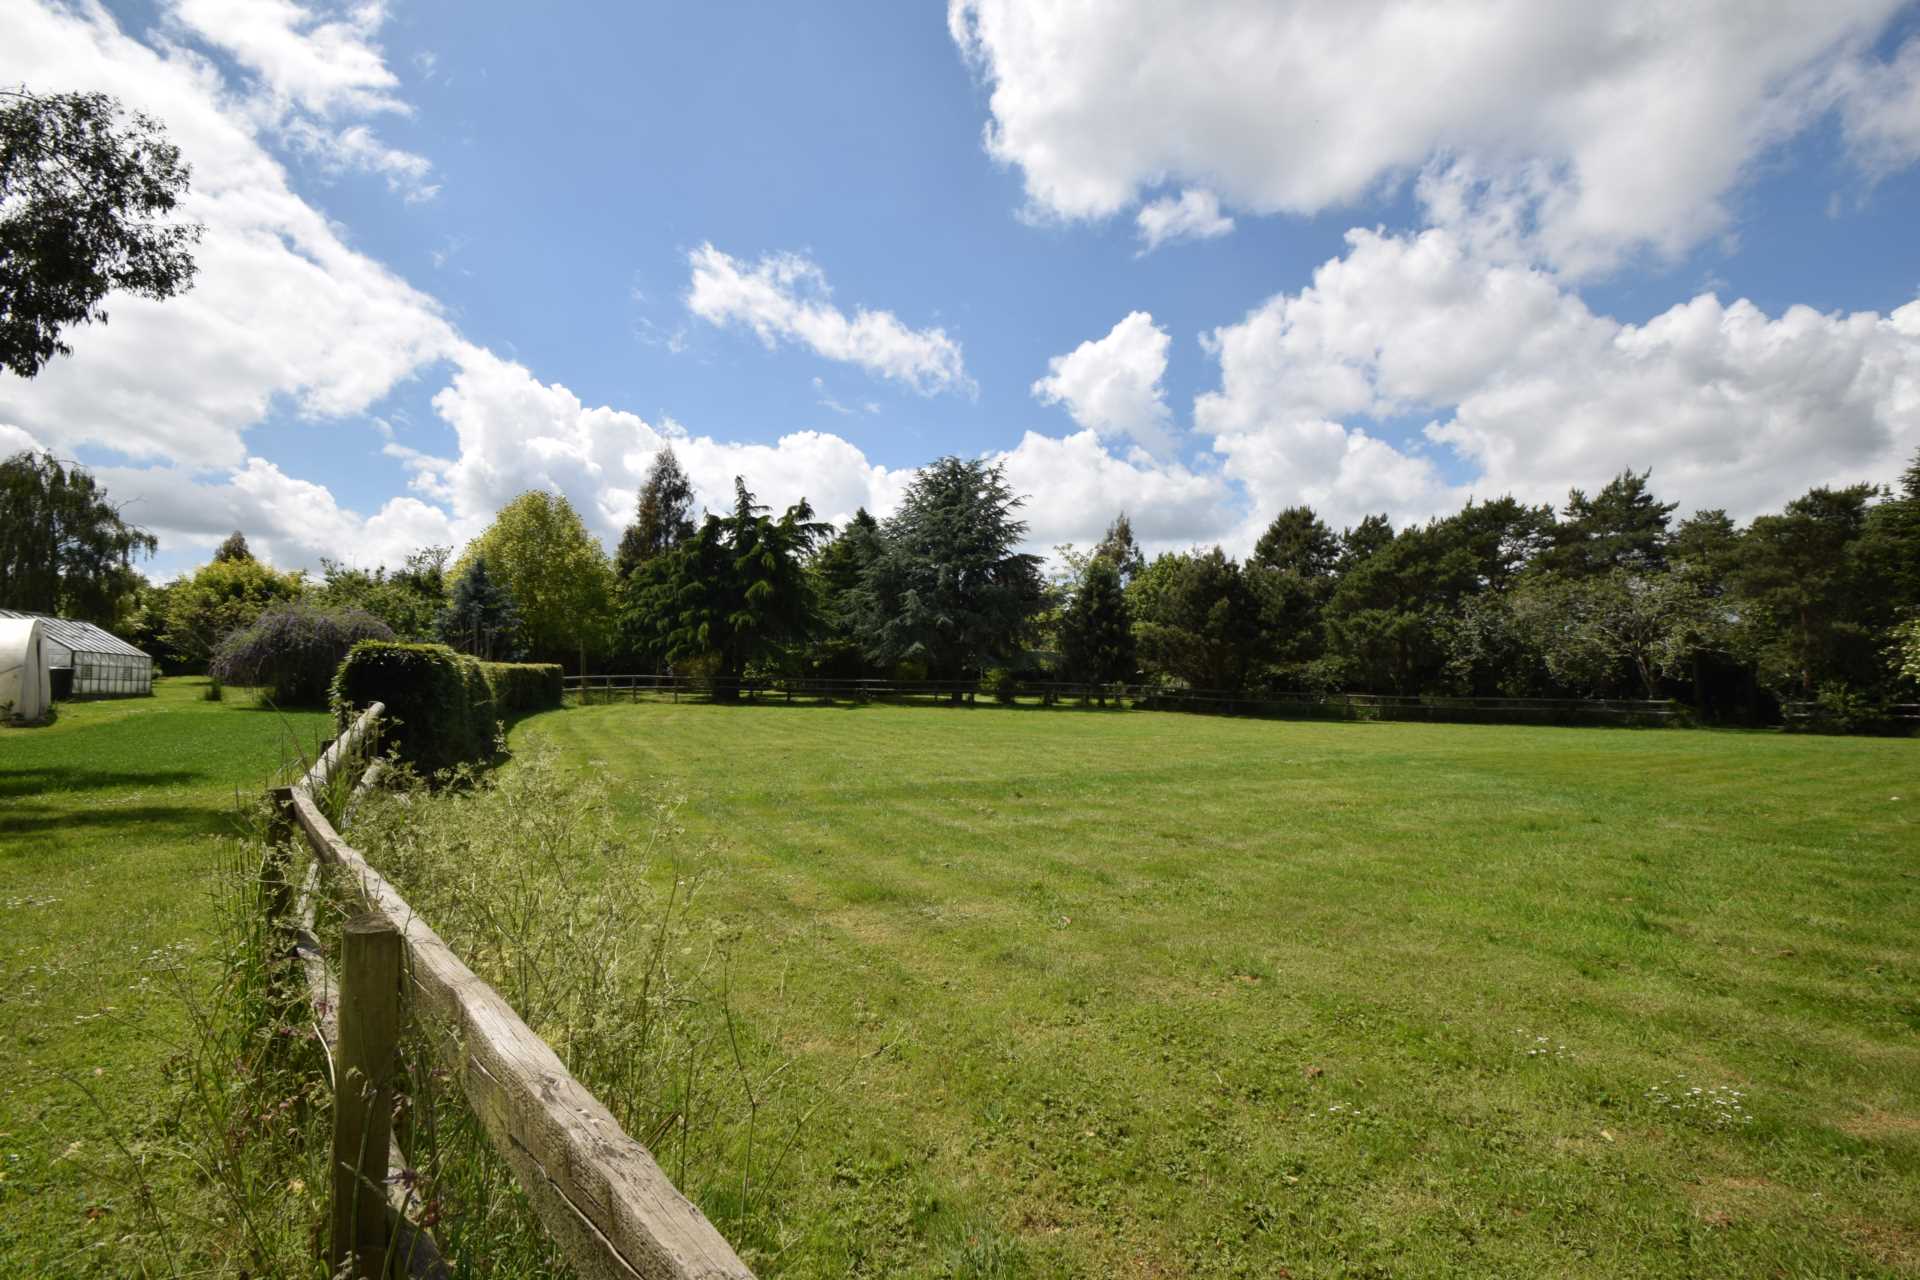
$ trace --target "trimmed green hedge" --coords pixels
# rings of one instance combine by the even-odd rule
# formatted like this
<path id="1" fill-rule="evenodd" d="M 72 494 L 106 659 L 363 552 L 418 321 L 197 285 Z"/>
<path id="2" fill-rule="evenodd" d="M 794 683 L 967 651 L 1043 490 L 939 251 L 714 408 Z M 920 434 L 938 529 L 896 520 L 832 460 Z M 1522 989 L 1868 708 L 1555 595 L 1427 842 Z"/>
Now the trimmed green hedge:
<path id="1" fill-rule="evenodd" d="M 557 708 L 562 705 L 562 667 L 557 664 L 513 663 L 483 663 L 483 667 L 492 684 L 497 707 L 501 712 Z"/>
<path id="2" fill-rule="evenodd" d="M 442 645 L 365 641 L 354 646 L 333 677 L 332 700 L 343 725 L 361 708 L 377 700 L 386 706 L 381 742 L 398 757 L 428 775 L 464 763 L 482 763 L 492 758 L 497 722 L 503 712 L 559 707 L 561 700 L 561 670 L 556 664 L 487 664 Z"/>

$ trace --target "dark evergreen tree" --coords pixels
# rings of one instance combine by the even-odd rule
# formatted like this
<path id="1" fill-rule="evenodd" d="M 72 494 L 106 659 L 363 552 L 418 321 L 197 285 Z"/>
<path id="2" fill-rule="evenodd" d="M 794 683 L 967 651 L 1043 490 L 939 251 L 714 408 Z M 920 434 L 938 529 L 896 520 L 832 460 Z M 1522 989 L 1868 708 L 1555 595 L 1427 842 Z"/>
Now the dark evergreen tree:
<path id="1" fill-rule="evenodd" d="M 948 456 L 925 467 L 910 484 L 898 512 L 882 525 L 882 553 L 869 567 L 857 602 L 858 624 L 870 659 L 886 668 L 905 661 L 923 661 L 930 677 L 955 680 L 979 673 L 991 661 L 1016 656 L 1031 619 L 1046 601 L 1037 556 L 1016 550 L 1028 526 L 1013 515 L 1024 500 L 1011 492 L 999 464 Z"/>
<path id="2" fill-rule="evenodd" d="M 1383 513 L 1365 516 L 1358 525 L 1344 530 L 1341 536 L 1338 572 L 1343 575 L 1393 541 L 1394 530 L 1387 516 Z"/>
<path id="3" fill-rule="evenodd" d="M 671 447 L 666 445 L 656 454 L 636 501 L 635 519 L 623 531 L 615 556 L 615 573 L 620 580 L 628 579 L 637 568 L 661 556 L 694 535 L 695 527 L 692 517 L 693 491 Z"/>
<path id="4" fill-rule="evenodd" d="M 151 534 L 125 521 L 90 474 L 77 467 L 68 468 L 46 453 L 23 451 L 0 463 L 0 607 L 59 615 L 110 625 L 131 608 L 142 582 L 131 566 L 136 555 L 150 555 L 158 545 Z"/>
<path id="5" fill-rule="evenodd" d="M 1309 506 L 1301 505 L 1281 511 L 1264 531 L 1243 571 L 1257 599 L 1266 657 L 1277 666 L 1270 678 L 1283 686 L 1296 687 L 1318 683 L 1318 676 L 1306 668 L 1322 655 L 1322 610 L 1336 583 L 1341 561 L 1341 540 Z"/>
<path id="6" fill-rule="evenodd" d="M 1265 659 L 1259 600 L 1241 566 L 1216 546 L 1205 552 L 1163 555 L 1150 564 L 1128 597 L 1135 606 L 1135 632 L 1141 666 L 1196 689 L 1239 691 Z"/>
<path id="7" fill-rule="evenodd" d="M 1129 516 L 1122 510 L 1109 526 L 1100 543 L 1095 547 L 1092 558 L 1105 560 L 1115 568 L 1123 587 L 1134 579 L 1145 567 L 1144 557 L 1134 536 Z"/>
<path id="8" fill-rule="evenodd" d="M 1060 627 L 1062 654 L 1070 679 L 1083 682 L 1110 683 L 1129 679 L 1137 666 L 1132 621 L 1116 564 L 1098 555 L 1088 565 L 1078 588 L 1061 617 Z"/>
<path id="9" fill-rule="evenodd" d="M 880 525 L 864 508 L 859 509 L 841 532 L 824 545 L 809 567 L 819 608 L 819 634 L 810 654 L 809 665 L 816 674 L 844 678 L 865 678 L 875 673 L 864 655 L 858 619 L 859 594 L 868 568 L 881 553 Z"/>
<path id="10" fill-rule="evenodd" d="M 1365 692 L 1411 694 L 1446 688 L 1448 655 L 1444 622 L 1479 586 L 1482 567 L 1472 552 L 1441 523 L 1406 530 L 1348 567 L 1330 597 L 1323 614 L 1328 653 L 1342 663 L 1352 688 Z"/>
<path id="11" fill-rule="evenodd" d="M 1640 571 L 1664 568 L 1669 519 L 1677 504 L 1658 502 L 1648 484 L 1650 472 L 1625 471 L 1610 481 L 1590 500 L 1580 488 L 1571 491 L 1555 536 L 1555 544 L 1543 557 L 1543 566 L 1556 573 L 1574 576 L 1603 573 L 1618 568 Z"/>
<path id="12" fill-rule="evenodd" d="M 1269 524 L 1256 544 L 1251 562 L 1291 575 L 1303 583 L 1330 581 L 1340 562 L 1341 540 L 1324 524 L 1310 506 L 1302 505 L 1283 510 Z"/>
<path id="13" fill-rule="evenodd" d="M 519 610 L 509 591 L 490 577 L 483 557 L 475 556 L 454 583 L 449 604 L 436 625 L 441 640 L 459 650 L 489 661 L 514 660 L 522 653 L 523 629 Z"/>
<path id="14" fill-rule="evenodd" d="M 649 597 L 633 601 L 657 626 L 665 655 L 674 662 L 705 661 L 722 681 L 720 696 L 731 698 L 752 665 L 774 661 L 808 637 L 816 622 L 814 593 L 806 574 L 806 562 L 831 526 L 813 520 L 811 506 L 802 499 L 774 521 L 737 477 L 735 509 L 726 518 L 709 515 L 693 536 L 661 557 Z"/>
<path id="15" fill-rule="evenodd" d="M 1488 502 L 1469 501 L 1461 511 L 1434 524 L 1436 534 L 1465 550 L 1475 563 L 1479 587 L 1500 592 L 1508 588 L 1519 574 L 1537 562 L 1553 545 L 1557 527 L 1552 509 L 1547 505 L 1527 506 L 1508 495 Z"/>
<path id="16" fill-rule="evenodd" d="M 1885 604 L 1859 552 L 1876 486 L 1863 484 L 1837 489 L 1818 488 L 1788 503 L 1783 513 L 1755 518 L 1741 539 L 1739 559 L 1732 575 L 1741 655 L 1754 664 L 1761 683 L 1784 698 L 1812 698 L 1829 682 L 1870 689 L 1888 675 L 1883 626 L 1876 626 L 1874 616 Z"/>
<path id="17" fill-rule="evenodd" d="M 216 549 L 212 558 L 216 563 L 227 563 L 255 559 L 243 534 L 235 529 Z"/>

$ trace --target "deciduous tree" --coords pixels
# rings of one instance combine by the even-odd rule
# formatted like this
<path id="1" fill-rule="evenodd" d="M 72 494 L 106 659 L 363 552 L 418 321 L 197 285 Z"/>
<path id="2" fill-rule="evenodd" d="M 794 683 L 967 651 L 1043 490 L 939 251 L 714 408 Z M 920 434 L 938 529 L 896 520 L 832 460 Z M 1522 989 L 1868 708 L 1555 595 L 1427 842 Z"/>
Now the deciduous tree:
<path id="1" fill-rule="evenodd" d="M 190 170 L 157 121 L 136 112 L 130 116 L 106 93 L 38 93 L 0 89 L 0 366 L 31 379 L 55 355 L 71 354 L 63 333 L 74 325 L 107 321 L 106 296 L 117 290 L 162 300 L 190 288 L 195 269 L 191 251 L 201 234 L 200 225 L 170 218 L 188 188 Z"/>
<path id="2" fill-rule="evenodd" d="M 577 655 L 583 668 L 587 652 L 598 647 L 605 636 L 610 618 L 612 575 L 605 552 L 564 496 L 537 490 L 521 494 L 500 511 L 491 525 L 466 548 L 455 567 L 455 577 L 462 576 L 476 559 L 485 559 L 490 577 L 508 591 L 519 611 L 528 650 L 542 660 L 557 661 Z"/>
<path id="3" fill-rule="evenodd" d="M 142 581 L 132 567 L 135 556 L 152 554 L 157 544 L 151 534 L 125 520 L 90 474 L 77 467 L 66 467 L 48 454 L 25 450 L 0 463 L 0 607 L 72 617 L 108 626 L 127 611 Z"/>

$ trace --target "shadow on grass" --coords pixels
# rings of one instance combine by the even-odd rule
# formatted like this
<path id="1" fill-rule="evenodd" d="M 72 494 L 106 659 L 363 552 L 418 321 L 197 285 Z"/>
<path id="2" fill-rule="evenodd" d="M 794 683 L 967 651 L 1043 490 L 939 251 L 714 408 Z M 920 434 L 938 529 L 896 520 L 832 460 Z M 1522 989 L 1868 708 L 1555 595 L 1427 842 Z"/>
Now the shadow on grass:
<path id="1" fill-rule="evenodd" d="M 10 769 L 0 777 L 0 798 L 11 799 L 47 794 L 144 787 L 168 787 L 205 780 L 213 776 L 207 772 L 183 769 L 108 772 L 74 766 L 55 765 Z M 4 830 L 4 820 L 0 820 L 0 830 Z"/>
<path id="2" fill-rule="evenodd" d="M 99 807 L 77 811 L 50 806 L 12 804 L 0 818 L 0 858 L 25 854 L 30 850 L 11 842 L 19 837 L 54 831 L 101 832 L 122 828 L 139 831 L 143 839 L 231 834 L 239 819 L 231 807 L 209 807 L 182 805 L 150 805 Z"/>

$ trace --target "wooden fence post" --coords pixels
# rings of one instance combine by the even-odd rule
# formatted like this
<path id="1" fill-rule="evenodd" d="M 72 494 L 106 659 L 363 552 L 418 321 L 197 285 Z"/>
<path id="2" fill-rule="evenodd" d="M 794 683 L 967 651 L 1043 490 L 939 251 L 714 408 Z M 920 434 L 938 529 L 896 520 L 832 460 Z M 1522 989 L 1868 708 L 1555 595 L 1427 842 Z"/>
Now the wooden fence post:
<path id="1" fill-rule="evenodd" d="M 272 788 L 269 793 L 273 808 L 268 827 L 268 849 L 263 867 L 265 905 L 269 929 L 277 932 L 284 924 L 292 906 L 293 888 L 291 881 L 291 847 L 295 829 L 293 814 L 293 789 L 289 786 Z"/>
<path id="2" fill-rule="evenodd" d="M 351 1258 L 349 1274 L 357 1280 L 382 1280 L 386 1272 L 388 1216 L 387 1179 L 399 1031 L 402 936 L 392 923 L 369 913 L 347 921 L 342 930 L 338 1049 L 336 1059 L 329 1250 L 327 1261 L 334 1274 Z"/>

